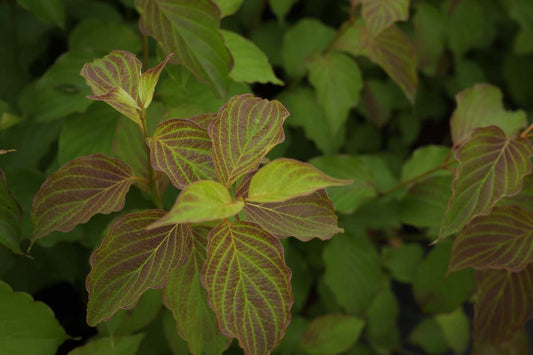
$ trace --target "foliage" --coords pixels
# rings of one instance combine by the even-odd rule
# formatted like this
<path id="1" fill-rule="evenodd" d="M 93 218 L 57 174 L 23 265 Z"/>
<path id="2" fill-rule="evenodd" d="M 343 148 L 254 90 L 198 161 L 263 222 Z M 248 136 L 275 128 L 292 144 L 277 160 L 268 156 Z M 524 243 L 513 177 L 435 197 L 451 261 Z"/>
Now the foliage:
<path id="1" fill-rule="evenodd" d="M 525 324 L 533 318 L 532 234 L 533 230 L 533 133 L 527 116 L 533 111 L 530 80 L 533 36 L 533 9 L 528 1 L 340 0 L 122 0 L 100 1 L 78 0 L 0 0 L 0 74 L 0 323 L 0 348 L 12 353 L 37 354 L 184 354 L 257 354 L 488 353 L 527 353 L 529 345 Z"/>

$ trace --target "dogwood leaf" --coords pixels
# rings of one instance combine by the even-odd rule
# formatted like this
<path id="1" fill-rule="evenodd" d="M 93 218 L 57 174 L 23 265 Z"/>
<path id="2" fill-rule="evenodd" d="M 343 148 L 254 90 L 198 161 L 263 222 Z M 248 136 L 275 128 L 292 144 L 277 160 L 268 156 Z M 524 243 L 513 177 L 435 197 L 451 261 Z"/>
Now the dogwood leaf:
<path id="1" fill-rule="evenodd" d="M 371 35 L 377 35 L 397 21 L 406 21 L 409 15 L 409 0 L 361 0 L 362 8 L 362 15 L 369 28 Z"/>

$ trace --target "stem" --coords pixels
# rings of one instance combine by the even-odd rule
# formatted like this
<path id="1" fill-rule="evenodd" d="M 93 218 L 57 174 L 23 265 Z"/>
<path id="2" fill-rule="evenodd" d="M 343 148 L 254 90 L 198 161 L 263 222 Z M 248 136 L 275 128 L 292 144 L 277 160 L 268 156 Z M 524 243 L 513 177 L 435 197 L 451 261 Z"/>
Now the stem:
<path id="1" fill-rule="evenodd" d="M 526 128 L 527 129 L 523 131 L 520 136 L 522 138 L 528 138 L 528 133 L 530 133 L 533 129 L 533 124 L 530 125 Z"/>
<path id="2" fill-rule="evenodd" d="M 145 147 L 146 154 L 147 158 L 147 167 L 149 174 L 149 179 L 148 183 L 150 187 L 151 191 L 152 199 L 157 207 L 161 210 L 163 207 L 161 195 L 157 181 L 156 175 L 152 166 L 150 156 L 150 151 Z M 148 132 L 146 120 L 146 109 L 143 107 L 140 113 L 141 124 L 141 128 L 143 135 L 145 139 L 149 137 Z"/>

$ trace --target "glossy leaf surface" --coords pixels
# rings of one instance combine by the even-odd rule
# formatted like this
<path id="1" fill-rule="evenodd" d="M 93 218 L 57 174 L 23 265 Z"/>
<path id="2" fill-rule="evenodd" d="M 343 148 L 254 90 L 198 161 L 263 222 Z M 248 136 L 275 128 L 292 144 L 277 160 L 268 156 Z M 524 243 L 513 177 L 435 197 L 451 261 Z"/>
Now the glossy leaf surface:
<path id="1" fill-rule="evenodd" d="M 529 263 L 533 262 L 533 213 L 514 206 L 494 207 L 490 214 L 477 217 L 471 221 L 454 241 L 449 267 L 449 271 L 456 271 L 464 268 L 471 267 L 479 270 L 484 269 L 502 269 L 514 272 L 518 272 L 524 269 Z"/>
<path id="2" fill-rule="evenodd" d="M 468 221 L 474 216 L 487 213 L 495 204 L 498 200 L 505 196 L 512 196 L 520 190 L 523 176 L 531 172 L 530 158 L 533 153 L 531 145 L 528 140 L 521 138 L 512 139 L 506 137 L 504 132 L 497 127 L 492 126 L 484 128 L 478 128 L 472 135 L 471 139 L 456 152 L 456 158 L 460 162 L 453 185 L 453 194 L 448 204 L 448 208 L 440 232 L 441 239 L 461 230 Z"/>
<path id="3" fill-rule="evenodd" d="M 95 154 L 90 156 L 77 158 L 71 161 L 49 176 L 43 184 L 34 199 L 32 210 L 32 222 L 34 226 L 34 240 L 45 236 L 54 231 L 68 232 L 73 229 L 76 225 L 87 222 L 91 217 L 98 213 L 107 214 L 121 210 L 124 206 L 126 194 L 134 180 L 130 168 L 120 160 L 114 159 L 101 154 Z"/>
<path id="4" fill-rule="evenodd" d="M 89 293 L 89 299 L 87 317 L 88 324 L 95 325 L 101 321 L 110 319 L 119 308 L 131 309 L 137 302 L 142 293 L 151 288 L 162 288 L 167 281 L 172 269 L 185 263 L 188 257 L 191 244 L 191 231 L 189 225 L 180 225 L 168 226 L 147 230 L 146 228 L 166 214 L 161 210 L 149 210 L 126 215 L 118 220 L 111 226 L 108 234 L 100 246 L 91 257 L 91 265 L 92 269 L 87 278 L 86 286 Z"/>
<path id="5" fill-rule="evenodd" d="M 372 35 L 377 35 L 397 21 L 402 21 L 407 20 L 409 13 L 409 0 L 361 0 L 362 8 L 362 15 L 365 21 L 368 25 L 369 30 Z"/>
<path id="6" fill-rule="evenodd" d="M 210 180 L 215 177 L 215 173 L 211 159 L 211 141 L 206 131 L 191 121 L 180 119 L 166 120 L 157 127 L 152 137 L 147 138 L 146 141 L 151 153 L 151 162 L 154 169 L 165 173 L 176 188 L 182 189 L 190 183 L 201 180 Z"/>
<path id="7" fill-rule="evenodd" d="M 512 136 L 525 126 L 527 122 L 525 111 L 506 111 L 503 106 L 502 99 L 503 99 L 501 91 L 497 87 L 486 84 L 478 84 L 462 91 L 456 95 L 457 107 L 451 118 L 451 133 L 453 142 L 457 145 L 465 142 L 476 128 L 494 125 L 499 127 L 504 131 L 507 136 Z"/>
<path id="8" fill-rule="evenodd" d="M 0 281 L 0 324 L 2 324 L 0 331 L 0 350 L 6 354 L 25 354 L 46 355 L 55 353 L 60 344 L 68 338 L 65 332 L 55 317 L 52 311 L 48 306 L 41 302 L 36 302 L 29 294 L 20 292 L 14 292 L 7 283 Z"/>
<path id="9" fill-rule="evenodd" d="M 333 235 L 343 231 L 337 225 L 337 219 L 334 206 L 324 190 L 319 190 L 309 195 L 297 197 L 286 201 L 266 203 L 246 202 L 244 211 L 248 220 L 258 224 L 266 231 L 279 238 L 292 237 L 291 236 L 303 241 L 307 241 L 313 238 L 318 238 L 322 240 L 330 239 Z"/>
<path id="10" fill-rule="evenodd" d="M 16 253 L 22 253 L 20 246 L 22 215 L 22 209 L 9 190 L 4 172 L 0 168 L 0 245 L 6 247 Z"/>
<path id="11" fill-rule="evenodd" d="M 198 80 L 208 83 L 221 98 L 226 96 L 229 84 L 229 74 L 232 64 L 232 60 L 219 31 L 219 23 L 220 11 L 214 3 L 209 0 L 135 0 L 136 7 L 141 16 L 140 27 L 145 34 L 153 36 L 159 43 L 166 54 L 174 53 L 172 61 L 185 66 L 191 71 Z"/>
<path id="12" fill-rule="evenodd" d="M 154 228 L 161 226 L 183 223 L 195 223 L 222 219 L 233 216 L 242 210 L 245 202 L 239 201 L 234 201 L 226 188 L 222 185 L 214 181 L 206 180 L 193 183 L 187 186 L 180 194 L 171 210 L 162 218 L 149 227 Z"/>
<path id="13" fill-rule="evenodd" d="M 262 354 L 271 352 L 280 342 L 290 321 L 290 309 L 293 303 L 290 281 L 291 271 L 285 264 L 282 246 L 278 240 L 253 223 L 238 221 L 230 225 L 224 221 L 211 231 L 208 238 L 207 257 L 203 270 L 203 283 L 207 290 L 210 304 L 217 317 L 219 327 L 223 334 L 236 338 L 246 354 Z"/>
<path id="14" fill-rule="evenodd" d="M 173 314 L 177 330 L 182 338 L 189 342 L 189 349 L 192 354 L 219 354 L 228 347 L 231 340 L 221 334 L 218 329 L 215 315 L 209 307 L 207 300 L 207 293 L 201 283 L 201 270 L 206 258 L 207 234 L 210 230 L 206 228 L 192 227 L 192 248 L 187 262 L 182 266 L 172 270 L 168 282 L 164 288 L 163 301 L 165 305 Z"/>
<path id="15" fill-rule="evenodd" d="M 283 124 L 289 113 L 278 100 L 272 101 L 256 98 L 248 94 L 232 97 L 219 111 L 217 116 L 209 126 L 208 132 L 213 142 L 213 159 L 218 179 L 228 187 L 241 176 L 251 171 L 257 167 L 265 155 L 276 145 L 284 141 Z"/>
<path id="16" fill-rule="evenodd" d="M 473 326 L 473 337 L 481 343 L 497 343 L 511 338 L 515 332 L 522 328 L 525 322 L 533 317 L 533 265 L 531 264 L 522 271 L 517 273 L 501 270 L 489 270 L 477 271 L 476 275 L 480 292 L 475 305 L 475 312 Z"/>
<path id="17" fill-rule="evenodd" d="M 309 164 L 286 158 L 281 158 L 273 161 L 264 166 L 255 174 L 251 180 L 248 196 L 248 201 L 259 202 L 281 202 L 295 197 L 308 195 L 316 191 L 327 187 L 347 185 L 351 183 L 351 180 L 343 180 L 330 177 Z"/>

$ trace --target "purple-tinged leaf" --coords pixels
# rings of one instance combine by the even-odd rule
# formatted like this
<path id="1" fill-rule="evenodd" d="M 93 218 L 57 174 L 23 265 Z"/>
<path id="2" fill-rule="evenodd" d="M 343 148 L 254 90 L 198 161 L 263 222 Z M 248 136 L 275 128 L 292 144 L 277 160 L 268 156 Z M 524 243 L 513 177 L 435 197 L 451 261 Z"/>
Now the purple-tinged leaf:
<path id="1" fill-rule="evenodd" d="M 20 247 L 22 216 L 22 209 L 9 190 L 4 172 L 0 168 L 0 244 L 6 247 L 15 253 L 22 254 Z"/>
<path id="2" fill-rule="evenodd" d="M 215 113 L 208 113 L 204 114 L 200 114 L 189 118 L 187 118 L 187 120 L 192 122 L 199 126 L 201 128 L 207 131 L 209 126 L 214 119 L 215 119 L 217 114 Z"/>
<path id="3" fill-rule="evenodd" d="M 201 270 L 206 258 L 206 251 L 208 228 L 193 227 L 192 232 L 192 248 L 188 260 L 184 265 L 173 270 L 164 289 L 163 298 L 164 304 L 172 313 L 176 322 L 176 327 L 181 337 L 189 343 L 189 351 L 193 354 L 221 354 L 229 345 L 231 340 L 221 334 L 217 326 L 215 315 L 209 307 L 207 300 L 207 293 L 201 282 Z"/>
<path id="4" fill-rule="evenodd" d="M 502 269 L 514 272 L 518 272 L 524 269 L 529 263 L 533 262 L 533 213 L 514 206 L 506 206 L 502 207 L 495 207 L 490 214 L 477 217 L 470 221 L 462 232 L 454 241 L 449 267 L 450 272 L 470 267 L 480 270 L 485 269 Z"/>
<path id="5" fill-rule="evenodd" d="M 164 217 L 150 225 L 150 229 L 162 226 L 183 223 L 196 223 L 222 219 L 235 215 L 241 211 L 245 203 L 242 200 L 234 201 L 228 190 L 222 185 L 214 181 L 208 180 L 193 183 L 187 186 L 179 195 L 173 207 Z"/>
<path id="6" fill-rule="evenodd" d="M 485 270 L 476 272 L 479 292 L 474 310 L 473 335 L 476 342 L 485 343 L 498 343 L 512 338 L 515 333 L 524 326 L 525 321 L 533 318 L 533 264 L 529 264 L 523 271 L 515 273 L 504 270 Z"/>
<path id="7" fill-rule="evenodd" d="M 206 262 L 203 268 L 203 283 L 208 293 L 209 302 L 217 317 L 219 328 L 224 335 L 237 338 L 245 354 L 268 354 L 275 348 L 283 337 L 290 320 L 290 309 L 293 303 L 290 281 L 291 272 L 285 263 L 282 246 L 278 239 L 263 230 L 254 223 L 238 221 L 231 224 L 223 222 L 209 233 Z"/>
<path id="8" fill-rule="evenodd" d="M 76 158 L 63 166 L 58 170 L 50 175 L 43 184 L 33 200 L 32 213 L 32 222 L 34 226 L 34 240 L 41 238 L 54 231 L 69 232 L 77 225 L 86 222 L 97 213 L 106 214 L 121 210 L 124 206 L 126 194 L 134 180 L 131 170 L 124 162 L 106 156 L 102 154 L 95 154 L 90 156 Z"/>
<path id="9" fill-rule="evenodd" d="M 341 186 L 350 184 L 353 180 L 344 180 L 333 178 L 325 174 L 316 168 L 309 164 L 286 158 L 280 158 L 269 163 L 260 169 L 253 177 L 250 182 L 250 186 L 247 200 L 255 202 L 279 202 L 288 200 L 296 197 L 308 195 L 318 190 L 333 186 Z"/>
<path id="10" fill-rule="evenodd" d="M 147 230 L 148 226 L 164 216 L 165 211 L 159 210 L 149 210 L 123 216 L 110 227 L 109 232 L 99 248 L 91 255 L 91 265 L 92 269 L 87 278 L 86 285 L 89 295 L 89 300 L 87 314 L 87 321 L 89 325 L 94 326 L 102 321 L 110 319 L 118 309 L 130 309 L 135 305 L 142 293 L 151 288 L 162 288 L 167 281 L 172 269 L 185 263 L 188 257 L 191 244 L 191 231 L 190 226 L 184 224 L 163 227 Z"/>
<path id="11" fill-rule="evenodd" d="M 519 193 L 512 196 L 503 198 L 497 202 L 496 206 L 518 206 L 526 210 L 533 212 L 533 174 L 529 174 L 524 177 L 522 183 L 522 187 Z"/>
<path id="12" fill-rule="evenodd" d="M 308 241 L 313 238 L 318 238 L 322 240 L 330 239 L 334 235 L 344 231 L 337 226 L 337 218 L 335 214 L 335 209 L 325 190 L 318 190 L 310 195 L 297 197 L 283 202 L 260 203 L 252 202 L 247 202 L 244 207 L 244 211 L 248 221 L 256 223 L 269 233 L 279 238 L 294 237 L 302 241 Z"/>
<path id="13" fill-rule="evenodd" d="M 276 145 L 284 141 L 283 124 L 285 119 L 289 116 L 288 112 L 278 100 L 271 101 L 254 97 L 248 93 L 230 99 L 219 111 L 216 117 L 209 126 L 208 132 L 213 142 L 213 160 L 218 178 L 224 185 L 229 186 L 243 175 L 257 168 L 265 155 Z"/>
<path id="14" fill-rule="evenodd" d="M 361 55 L 365 56 L 373 62 L 377 64 L 400 86 L 411 103 L 414 103 L 416 92 L 418 85 L 418 78 L 416 70 L 416 58 L 414 50 L 410 41 L 404 32 L 394 25 L 384 30 L 377 37 L 372 37 L 368 29 L 363 22 L 359 21 L 352 24 L 348 24 L 342 29 L 343 33 L 334 43 L 334 47 L 356 56 Z"/>
<path id="15" fill-rule="evenodd" d="M 471 139 L 462 145 L 456 152 L 456 157 L 459 162 L 459 166 L 452 186 L 453 194 L 448 204 L 448 208 L 443 220 L 439 238 L 442 239 L 461 230 L 469 220 L 476 216 L 488 213 L 502 197 L 514 195 L 520 191 L 523 177 L 532 171 L 530 159 L 533 154 L 531 144 L 527 139 L 521 138 L 514 139 L 506 137 L 505 133 L 498 127 L 491 126 L 477 129 L 473 132 Z"/>
<path id="16" fill-rule="evenodd" d="M 141 16 L 140 25 L 142 32 L 155 38 L 161 46 L 165 53 L 175 53 L 172 62 L 182 64 L 190 70 L 199 81 L 208 83 L 219 96 L 224 98 L 227 93 L 230 80 L 229 73 L 232 66 L 232 59 L 226 47 L 219 31 L 220 11 L 216 5 L 210 0 L 136 0 L 135 5 Z"/>
<path id="17" fill-rule="evenodd" d="M 377 35 L 397 21 L 404 21 L 408 19 L 409 13 L 409 0 L 361 0 L 362 8 L 362 15 L 368 27 L 370 33 L 373 37 Z"/>
<path id="18" fill-rule="evenodd" d="M 159 79 L 162 70 L 163 70 L 167 63 L 173 55 L 173 53 L 167 55 L 163 61 L 154 67 L 148 70 L 141 75 L 139 81 L 138 88 L 139 96 L 138 101 L 142 107 L 147 108 L 150 104 L 152 100 L 156 85 Z"/>
<path id="19" fill-rule="evenodd" d="M 206 131 L 194 123 L 188 120 L 178 119 L 174 119 L 162 122 L 156 129 L 152 137 L 146 139 L 146 141 L 151 153 L 151 162 L 154 169 L 165 173 L 176 188 L 182 189 L 189 184 L 201 180 L 210 180 L 215 178 L 216 174 L 211 159 L 212 151 L 212 143 Z"/>
<path id="20" fill-rule="evenodd" d="M 465 142 L 476 128 L 494 125 L 499 127 L 504 131 L 507 136 L 513 136 L 522 128 L 527 124 L 526 114 L 522 111 L 505 111 L 502 102 L 502 94 L 499 88 L 486 84 L 477 84 L 474 86 L 464 90 L 456 95 L 457 107 L 452 115 L 450 123 L 452 140 L 455 146 Z"/>

